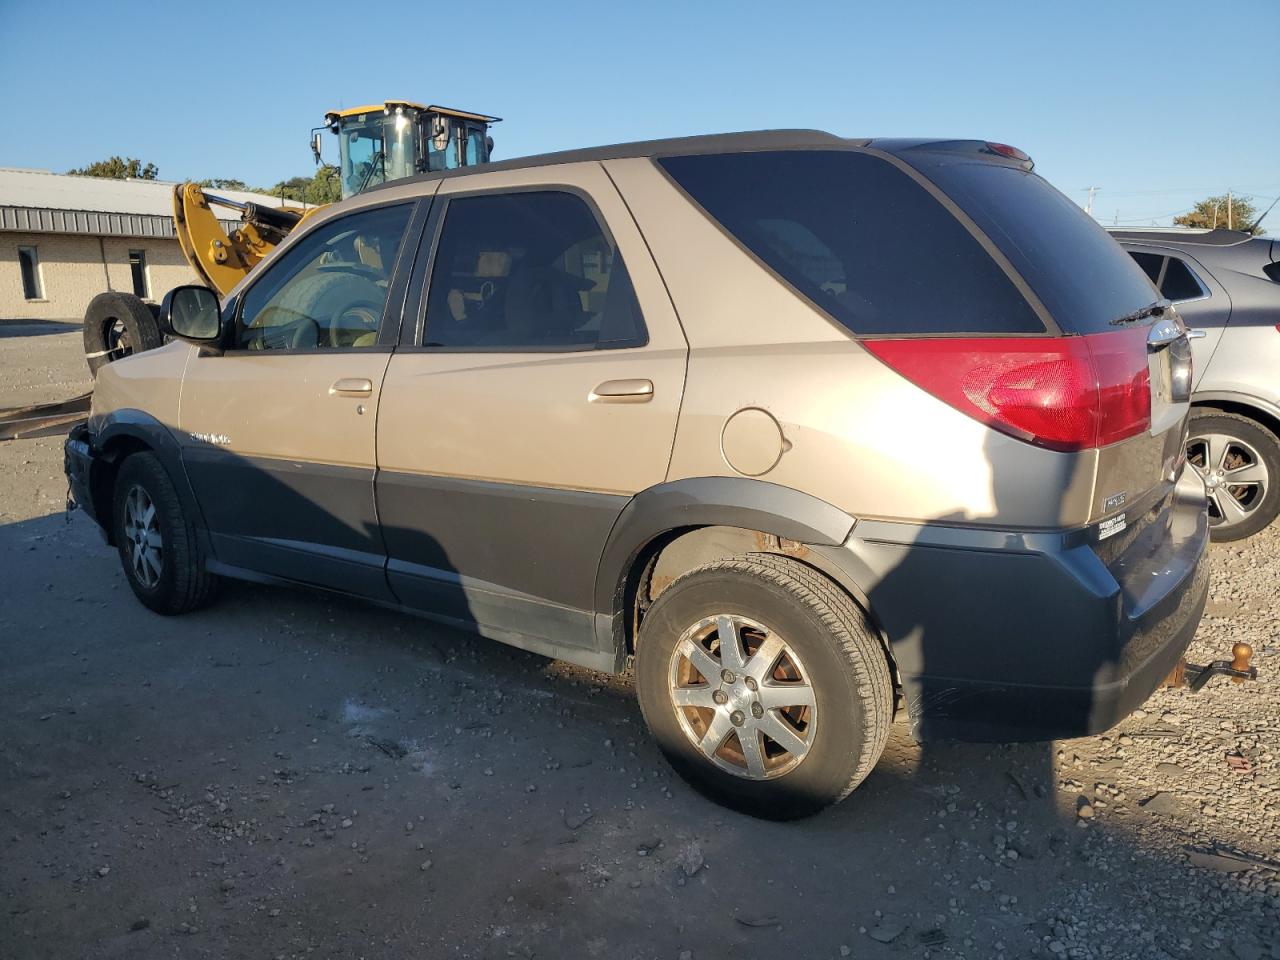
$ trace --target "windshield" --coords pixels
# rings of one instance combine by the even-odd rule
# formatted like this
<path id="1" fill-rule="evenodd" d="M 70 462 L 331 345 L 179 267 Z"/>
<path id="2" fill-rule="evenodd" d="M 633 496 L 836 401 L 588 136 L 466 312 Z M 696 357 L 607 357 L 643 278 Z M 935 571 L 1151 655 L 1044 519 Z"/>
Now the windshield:
<path id="1" fill-rule="evenodd" d="M 377 184 L 410 176 L 415 172 L 414 128 L 416 119 L 409 114 L 376 112 L 341 119 L 339 129 L 342 196 L 346 198 Z"/>

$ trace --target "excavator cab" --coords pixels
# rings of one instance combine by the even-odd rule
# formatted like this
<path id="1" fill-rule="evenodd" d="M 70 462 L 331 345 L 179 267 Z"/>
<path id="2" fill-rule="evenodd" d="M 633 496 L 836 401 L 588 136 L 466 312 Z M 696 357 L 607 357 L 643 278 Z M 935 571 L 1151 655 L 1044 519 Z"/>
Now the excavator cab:
<path id="1" fill-rule="evenodd" d="M 488 162 L 493 144 L 487 128 L 501 118 L 435 106 L 424 106 L 406 101 L 388 101 L 383 104 L 358 107 L 326 114 L 326 126 L 338 137 L 341 190 L 344 199 L 378 184 L 411 176 L 417 173 L 438 171 Z M 320 163 L 321 127 L 313 132 L 312 148 L 316 159 Z"/>

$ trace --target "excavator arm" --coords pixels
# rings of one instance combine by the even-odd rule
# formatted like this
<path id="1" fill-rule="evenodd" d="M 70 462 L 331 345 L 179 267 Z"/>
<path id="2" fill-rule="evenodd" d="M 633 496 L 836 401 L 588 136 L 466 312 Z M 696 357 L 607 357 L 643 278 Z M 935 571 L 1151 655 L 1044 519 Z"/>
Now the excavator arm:
<path id="1" fill-rule="evenodd" d="M 173 212 L 176 235 L 185 257 L 198 276 L 221 296 L 225 295 L 282 241 L 286 235 L 304 219 L 322 208 L 314 207 L 304 210 L 283 207 L 277 208 L 235 201 L 207 193 L 196 183 L 188 182 L 174 187 Z M 239 210 L 241 225 L 227 234 L 213 209 L 214 205 Z"/>

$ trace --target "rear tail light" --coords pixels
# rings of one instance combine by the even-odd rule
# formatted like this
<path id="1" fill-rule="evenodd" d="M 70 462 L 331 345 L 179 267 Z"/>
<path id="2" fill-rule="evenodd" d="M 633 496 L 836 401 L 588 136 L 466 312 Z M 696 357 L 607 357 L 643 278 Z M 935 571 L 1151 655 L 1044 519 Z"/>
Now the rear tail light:
<path id="1" fill-rule="evenodd" d="M 863 345 L 897 372 L 966 415 L 1024 441 L 1054 450 L 1071 451 L 1109 445 L 1150 429 L 1151 401 L 1145 327 L 1078 337 L 1052 338 L 972 338 L 863 341 Z"/>
<path id="2" fill-rule="evenodd" d="M 996 142 L 986 142 L 986 148 L 990 151 L 1000 156 L 1026 164 L 1028 169 L 1032 169 L 1033 163 L 1030 157 L 1025 151 L 1007 144 Z"/>

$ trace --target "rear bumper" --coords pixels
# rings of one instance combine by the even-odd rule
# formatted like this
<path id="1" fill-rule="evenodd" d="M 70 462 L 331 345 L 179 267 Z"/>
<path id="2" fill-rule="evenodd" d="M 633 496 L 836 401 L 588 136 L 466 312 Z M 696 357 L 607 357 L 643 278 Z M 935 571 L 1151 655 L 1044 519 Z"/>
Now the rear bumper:
<path id="1" fill-rule="evenodd" d="M 861 522 L 841 548 L 815 548 L 862 590 L 894 653 L 913 734 L 920 740 L 1033 741 L 1087 735 L 1111 728 L 1144 702 L 1182 657 L 1200 622 L 1208 592 L 1208 527 L 1202 485 L 1187 469 L 1178 482 L 1140 511 L 1129 511 L 1129 531 L 1100 542 L 1096 528 L 1058 533 L 1027 534 L 969 528 Z"/>

